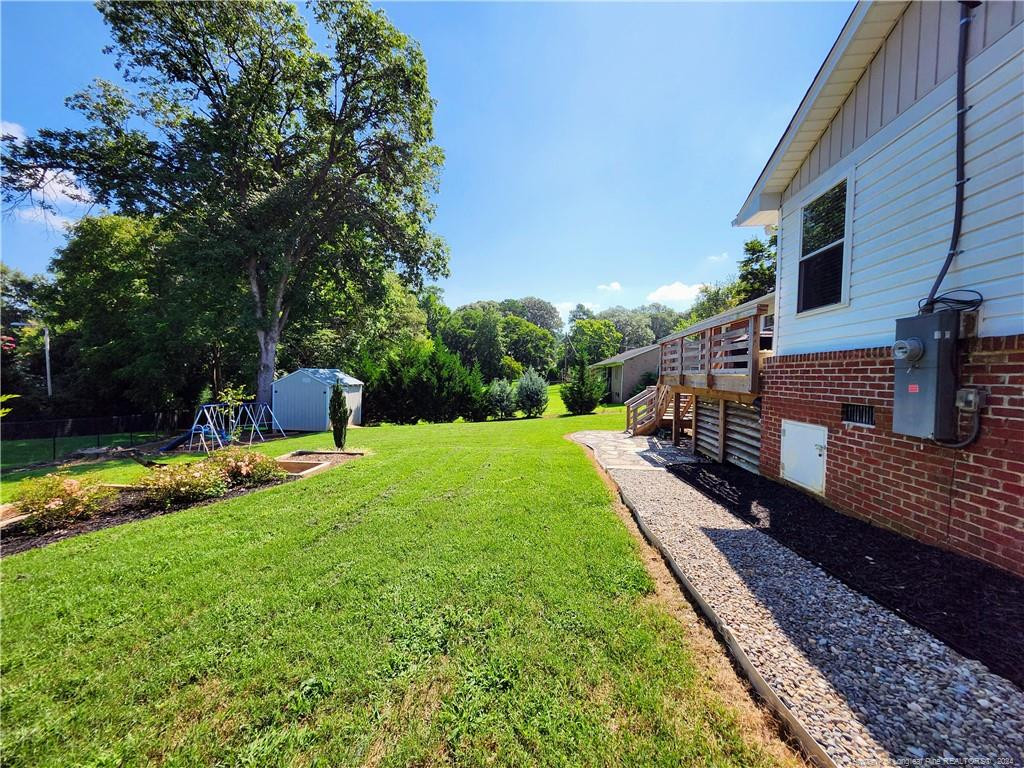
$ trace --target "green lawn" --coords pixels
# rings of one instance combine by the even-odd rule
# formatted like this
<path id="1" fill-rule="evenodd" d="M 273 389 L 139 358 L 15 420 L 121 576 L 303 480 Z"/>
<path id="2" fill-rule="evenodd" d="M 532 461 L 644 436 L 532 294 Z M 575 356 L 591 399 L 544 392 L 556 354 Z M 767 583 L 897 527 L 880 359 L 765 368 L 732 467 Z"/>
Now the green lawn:
<path id="1" fill-rule="evenodd" d="M 373 455 L 312 478 L 220 503 L 96 532 L 3 560 L 2 749 L 5 765 L 480 765 L 762 765 L 771 760 L 743 736 L 734 714 L 697 672 L 681 626 L 651 599 L 652 585 L 632 539 L 611 508 L 610 496 L 582 450 L 562 437 L 576 429 L 621 428 L 621 408 L 593 416 L 352 430 L 352 448 L 371 449 Z M 289 438 L 287 449 L 329 447 L 328 434 Z"/>
<path id="2" fill-rule="evenodd" d="M 44 475 L 56 471 L 79 477 L 85 476 L 94 477 L 102 482 L 128 484 L 137 481 L 147 472 L 146 468 L 134 461 L 123 459 L 114 459 L 91 462 L 73 463 L 58 467 L 50 466 L 36 469 L 10 470 L 4 465 L 0 477 L 0 504 L 17 500 L 20 483 L 25 479 Z M 277 457 L 292 450 L 309 447 L 309 440 L 305 437 L 271 441 L 263 445 L 257 444 L 255 449 Z M 548 387 L 549 401 L 544 416 L 548 418 L 567 415 L 567 411 L 561 399 L 559 385 L 555 384 Z M 599 406 L 596 414 L 621 413 L 622 405 L 613 404 Z M 192 457 L 173 455 L 157 456 L 157 460 L 165 463 L 192 460 Z M 319 437 L 314 440 L 317 447 L 334 447 L 323 444 Z M 90 441 L 95 438 L 68 438 L 68 440 Z M 17 441 L 22 444 L 40 441 Z M 122 436 L 127 442 L 128 434 Z"/>
<path id="3" fill-rule="evenodd" d="M 0 440 L 0 469 L 4 470 L 33 463 L 56 460 L 68 454 L 88 448 L 100 446 L 129 446 L 157 439 L 156 433 L 124 433 L 115 434 L 65 437 L 18 440 Z"/>

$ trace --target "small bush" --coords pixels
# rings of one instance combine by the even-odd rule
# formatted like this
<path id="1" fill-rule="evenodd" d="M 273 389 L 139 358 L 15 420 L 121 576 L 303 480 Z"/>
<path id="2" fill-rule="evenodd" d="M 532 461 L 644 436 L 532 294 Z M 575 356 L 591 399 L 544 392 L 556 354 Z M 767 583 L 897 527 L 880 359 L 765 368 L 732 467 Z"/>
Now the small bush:
<path id="1" fill-rule="evenodd" d="M 329 405 L 329 412 L 333 437 L 336 448 L 344 449 L 346 443 L 348 423 L 351 415 L 344 388 L 341 384 L 335 384 L 332 389 Z"/>
<path id="2" fill-rule="evenodd" d="M 509 355 L 504 355 L 501 361 L 501 369 L 502 377 L 510 381 L 517 380 L 524 373 L 523 365 Z"/>
<path id="3" fill-rule="evenodd" d="M 478 422 L 483 421 L 494 415 L 488 387 L 484 385 L 479 366 L 475 364 L 467 379 L 468 391 L 468 397 L 463 409 L 462 415 L 466 420 Z"/>
<path id="4" fill-rule="evenodd" d="M 605 383 L 603 377 L 588 368 L 585 361 L 581 359 L 573 369 L 567 382 L 561 386 L 561 393 L 562 399 L 568 411 L 575 416 L 593 412 L 604 395 Z"/>
<path id="5" fill-rule="evenodd" d="M 98 481 L 72 478 L 62 473 L 52 473 L 45 476 L 24 481 L 19 499 L 15 504 L 18 513 L 30 515 L 23 523 L 27 529 L 35 531 L 51 530 L 76 521 L 89 518 L 103 507 L 105 503 L 118 492 L 114 489 L 102 487 Z"/>
<path id="6" fill-rule="evenodd" d="M 489 398 L 493 412 L 500 418 L 510 418 L 514 416 L 517 409 L 516 394 L 514 385 L 505 379 L 495 379 L 490 385 L 488 391 Z"/>
<path id="7" fill-rule="evenodd" d="M 256 486 L 284 478 L 288 474 L 279 468 L 275 459 L 258 452 L 237 447 L 232 447 L 216 452 L 201 463 L 213 463 L 224 473 L 229 486 Z"/>
<path id="8" fill-rule="evenodd" d="M 658 381 L 658 376 L 650 372 L 645 372 L 631 392 L 630 391 L 625 399 L 629 399 L 638 394 L 647 387 L 650 386 L 656 385 Z"/>
<path id="9" fill-rule="evenodd" d="M 162 506 L 199 501 L 224 495 L 230 487 L 227 472 L 223 466 L 226 462 L 219 459 L 208 460 L 185 463 L 156 468 L 144 478 L 141 484 L 151 502 Z"/>
<path id="10" fill-rule="evenodd" d="M 547 384 L 537 372 L 530 368 L 518 380 L 516 391 L 518 409 L 524 412 L 527 417 L 537 417 L 544 413 L 548 402 L 548 395 Z"/>

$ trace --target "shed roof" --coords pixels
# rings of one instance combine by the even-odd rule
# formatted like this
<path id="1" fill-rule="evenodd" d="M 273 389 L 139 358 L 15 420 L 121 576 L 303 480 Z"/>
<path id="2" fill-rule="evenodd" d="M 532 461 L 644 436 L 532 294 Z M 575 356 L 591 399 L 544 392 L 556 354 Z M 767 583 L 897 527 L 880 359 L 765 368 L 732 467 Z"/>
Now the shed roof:
<path id="1" fill-rule="evenodd" d="M 628 350 L 590 365 L 590 367 L 604 367 L 622 364 L 629 360 L 658 348 L 659 344 L 654 344 Z"/>
<path id="2" fill-rule="evenodd" d="M 280 381 L 290 376 L 300 373 L 315 379 L 327 385 L 332 386 L 337 383 L 347 386 L 362 386 L 363 382 L 343 372 L 339 369 L 315 368 L 301 368 L 284 376 L 276 381 Z"/>

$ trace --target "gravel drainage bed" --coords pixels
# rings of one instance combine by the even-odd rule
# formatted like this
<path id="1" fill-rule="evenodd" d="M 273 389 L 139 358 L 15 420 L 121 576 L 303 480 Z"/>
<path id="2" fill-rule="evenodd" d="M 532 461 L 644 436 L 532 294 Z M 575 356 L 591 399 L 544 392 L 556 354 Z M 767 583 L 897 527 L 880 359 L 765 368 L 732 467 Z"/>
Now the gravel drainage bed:
<path id="1" fill-rule="evenodd" d="M 619 433 L 582 432 L 571 437 L 591 447 L 642 524 L 719 622 L 726 627 L 749 661 L 806 731 L 838 766 L 1024 766 L 1024 692 L 869 597 L 852 588 L 728 510 L 727 506 L 663 469 L 654 467 L 645 454 L 659 449 L 646 438 L 626 438 Z M 931 586 L 924 582 L 915 588 L 924 592 Z"/>
<path id="2" fill-rule="evenodd" d="M 966 557 L 933 547 L 842 514 L 799 491 L 726 464 L 671 465 L 668 470 L 748 524 L 766 534 L 850 586 L 898 613 L 912 624 L 925 629 L 967 657 L 979 660 L 991 670 L 1024 687 L 1024 579 Z"/>
<path id="3" fill-rule="evenodd" d="M 657 536 L 669 555 L 737 639 L 755 667 L 822 748 L 839 766 L 926 765 L 1017 765 L 1024 764 L 1024 696 L 1014 685 L 849 587 L 768 536 L 746 524 L 716 502 L 667 472 L 608 470 L 645 525 Z"/>

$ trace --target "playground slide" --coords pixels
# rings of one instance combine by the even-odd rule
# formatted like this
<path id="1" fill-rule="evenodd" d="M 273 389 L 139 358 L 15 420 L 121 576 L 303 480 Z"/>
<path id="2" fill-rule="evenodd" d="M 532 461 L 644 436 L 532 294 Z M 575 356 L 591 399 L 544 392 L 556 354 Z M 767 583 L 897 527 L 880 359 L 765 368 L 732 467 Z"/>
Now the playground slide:
<path id="1" fill-rule="evenodd" d="M 187 432 L 186 433 L 174 439 L 165 445 L 159 450 L 163 451 L 170 451 L 175 449 L 188 442 L 191 433 Z"/>

